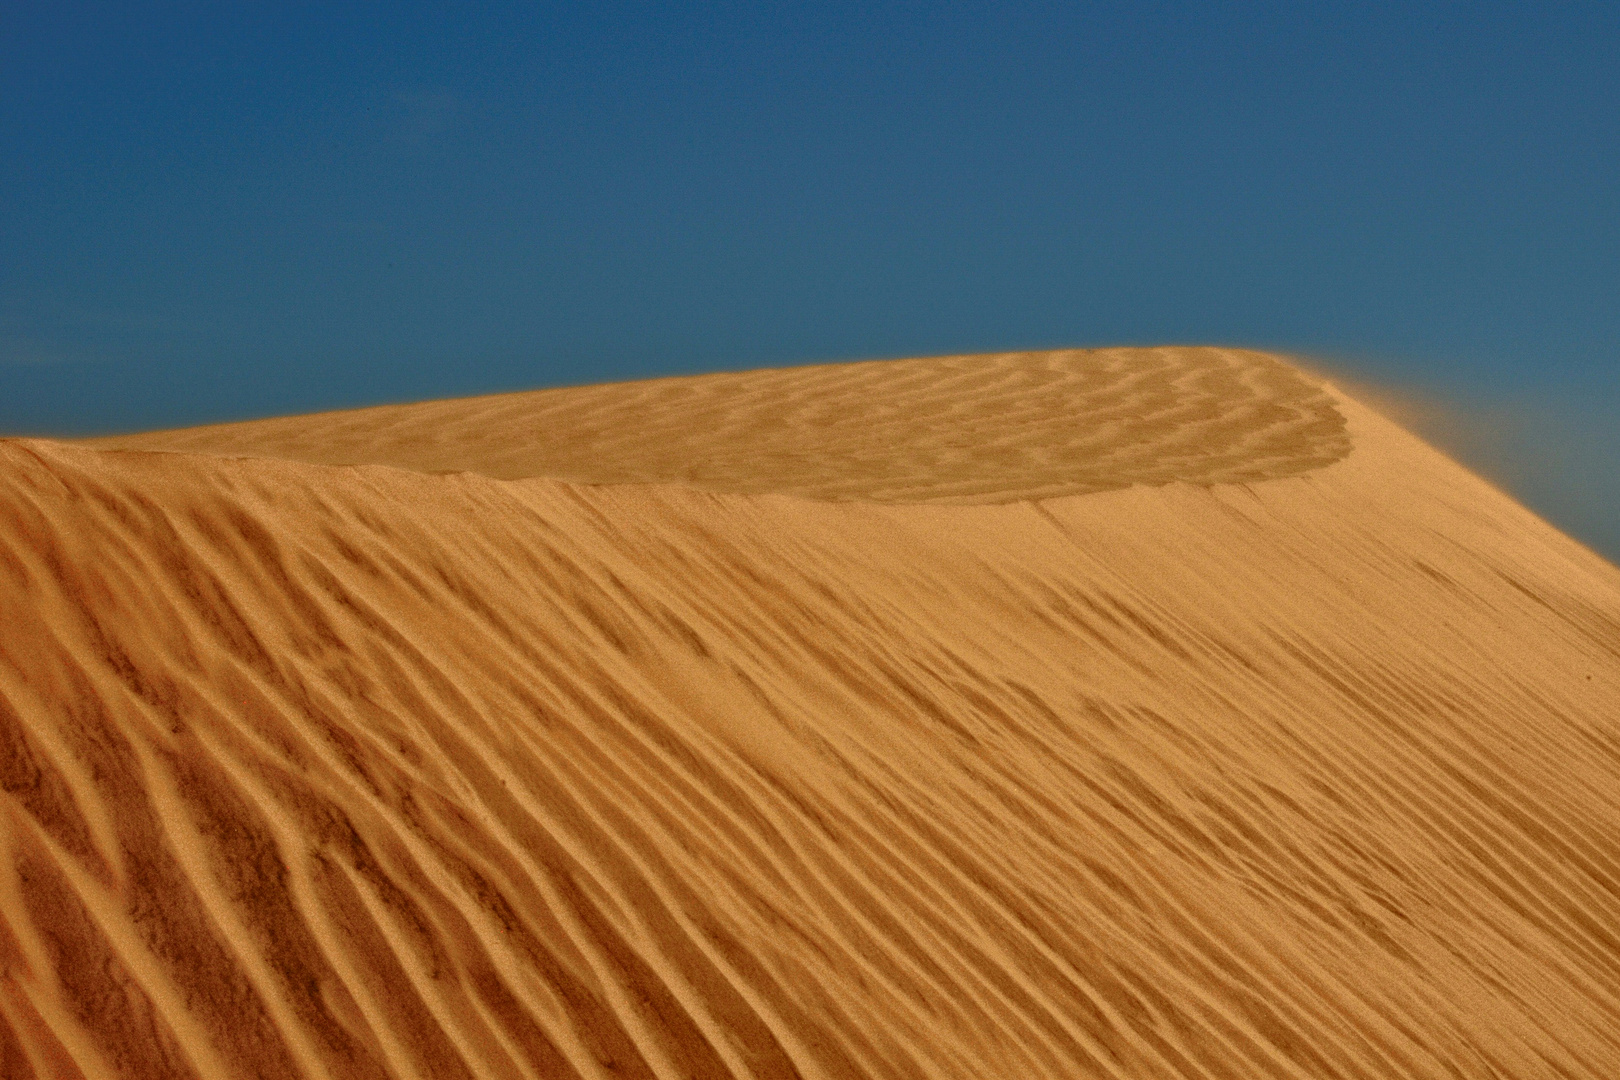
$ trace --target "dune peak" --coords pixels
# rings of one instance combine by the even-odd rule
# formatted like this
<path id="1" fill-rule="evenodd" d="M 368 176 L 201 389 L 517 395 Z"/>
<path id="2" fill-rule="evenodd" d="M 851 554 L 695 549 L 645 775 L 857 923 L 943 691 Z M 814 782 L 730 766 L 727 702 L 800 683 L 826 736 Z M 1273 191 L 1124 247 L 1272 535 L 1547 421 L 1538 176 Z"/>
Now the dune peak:
<path id="1" fill-rule="evenodd" d="M 0 1077 L 212 1080 L 754 1078 L 781 1080 L 1583 1078 L 1620 1077 L 1620 572 L 1374 411 L 1273 358 L 1229 349 L 1001 354 L 765 371 L 435 402 L 75 443 L 0 439 Z"/>
<path id="2" fill-rule="evenodd" d="M 755 494 L 769 492 L 822 500 L 897 503 L 993 503 L 1170 483 L 1243 483 L 1296 475 L 1335 462 L 1350 450 L 1343 417 L 1322 387 L 1276 356 L 1237 349 L 1163 347 L 1001 353 L 806 366 L 533 391 L 262 420 L 93 440 L 101 447 L 284 458 L 322 464 L 382 464 L 428 472 L 474 472 L 504 479 L 547 477 L 591 484 L 679 483 L 712 491 Z"/>

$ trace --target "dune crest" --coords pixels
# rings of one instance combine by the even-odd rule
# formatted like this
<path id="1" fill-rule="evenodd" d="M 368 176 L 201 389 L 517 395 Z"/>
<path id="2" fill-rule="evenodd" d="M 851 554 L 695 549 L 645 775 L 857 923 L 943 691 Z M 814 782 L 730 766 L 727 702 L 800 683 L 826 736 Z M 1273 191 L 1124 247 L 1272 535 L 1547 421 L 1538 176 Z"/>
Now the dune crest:
<path id="1" fill-rule="evenodd" d="M 914 447 L 891 416 L 892 467 L 849 451 L 834 469 L 785 458 L 759 464 L 781 487 L 751 491 L 742 451 L 715 464 L 720 432 L 744 442 L 753 428 L 709 423 L 707 449 L 678 461 L 679 415 L 639 459 L 605 388 L 575 391 L 634 464 L 557 478 L 497 479 L 562 451 L 505 444 L 544 411 L 498 398 L 334 415 L 246 424 L 85 444 L 0 440 L 0 1077 L 1614 1077 L 1620 1060 L 1620 572 L 1373 412 L 1256 354 L 1169 349 L 1097 377 L 1099 385 L 1164 380 L 1162 426 L 1135 427 L 1078 391 L 1067 429 L 1059 401 L 1028 401 L 1031 429 L 1069 439 L 1075 470 L 1047 466 L 1028 431 L 998 449 L 952 446 L 942 360 L 899 369 L 931 387 Z M 1030 355 L 986 377 L 1009 395 L 1085 382 L 1085 354 Z M 829 401 L 841 368 L 734 378 Z M 890 376 L 852 367 L 860 395 Z M 630 392 L 681 410 L 673 389 Z"/>
<path id="2" fill-rule="evenodd" d="M 1272 355 L 1240 350 L 1201 348 L 1117 349 L 924 358 L 713 374 L 399 405 L 105 438 L 91 445 L 289 459 L 319 464 L 384 464 L 432 473 L 470 471 L 505 479 L 547 477 L 591 484 L 678 483 L 720 492 L 882 502 L 997 503 L 1169 483 L 1242 483 L 1296 475 L 1330 464 L 1350 450 L 1342 419 L 1324 389 Z"/>

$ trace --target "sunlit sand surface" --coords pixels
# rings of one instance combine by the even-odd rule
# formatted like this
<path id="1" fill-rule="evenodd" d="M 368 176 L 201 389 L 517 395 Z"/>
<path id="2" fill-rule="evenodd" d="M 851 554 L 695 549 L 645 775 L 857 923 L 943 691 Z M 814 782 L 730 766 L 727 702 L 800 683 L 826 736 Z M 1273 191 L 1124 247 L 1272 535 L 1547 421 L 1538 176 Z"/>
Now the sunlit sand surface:
<path id="1" fill-rule="evenodd" d="M 1466 471 L 1335 390 L 1259 353 L 1170 348 L 962 357 L 709 376 L 363 410 L 76 443 L 0 440 L 0 1077 L 1588 1077 L 1620 1077 L 1620 572 Z"/>
<path id="2" fill-rule="evenodd" d="M 1349 452 L 1343 419 L 1321 387 L 1265 353 L 1209 349 L 1112 349 L 931 358 L 719 374 L 518 393 L 247 422 L 98 440 L 98 446 L 282 458 L 320 464 L 384 464 L 428 472 L 472 471 L 504 479 L 544 477 L 594 484 L 679 483 L 720 492 L 882 502 L 1005 502 L 1171 482 L 1240 483 L 1298 474 L 1329 464 Z"/>

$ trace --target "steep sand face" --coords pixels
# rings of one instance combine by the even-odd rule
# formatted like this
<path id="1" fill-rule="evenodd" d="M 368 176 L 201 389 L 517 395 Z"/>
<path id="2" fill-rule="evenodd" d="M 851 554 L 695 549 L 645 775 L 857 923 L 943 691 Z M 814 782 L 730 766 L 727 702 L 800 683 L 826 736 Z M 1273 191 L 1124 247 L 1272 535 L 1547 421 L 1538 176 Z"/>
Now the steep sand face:
<path id="1" fill-rule="evenodd" d="M 0 1076 L 1614 1077 L 1620 1069 L 1620 572 L 1379 417 L 1252 355 L 1179 350 L 1104 359 L 1168 373 L 1166 413 L 1206 431 L 1215 466 L 1177 423 L 1148 438 L 1043 400 L 1026 412 L 1121 465 L 1041 472 L 1035 436 L 1002 433 L 1004 474 L 948 434 L 962 383 L 917 377 L 888 422 L 898 468 L 762 464 L 800 496 L 749 493 L 742 442 L 762 431 L 763 399 L 706 415 L 708 444 L 671 417 L 631 474 L 704 485 L 576 483 L 483 476 L 544 458 L 480 459 L 479 429 L 522 430 L 522 408 L 483 401 L 459 428 L 453 403 L 309 419 L 311 430 L 344 431 L 344 455 L 460 474 L 306 464 L 312 446 L 183 432 L 147 441 L 193 453 L 139 453 L 15 439 L 0 450 Z M 1085 355 L 993 359 L 1005 386 L 1084 378 Z M 839 368 L 767 377 L 801 381 L 835 420 Z M 437 424 L 458 433 L 441 456 L 401 457 Z M 848 409 L 866 409 L 883 372 L 855 366 Z M 377 455 L 365 454 L 363 416 L 381 417 Z M 927 418 L 906 442 L 905 407 Z"/>

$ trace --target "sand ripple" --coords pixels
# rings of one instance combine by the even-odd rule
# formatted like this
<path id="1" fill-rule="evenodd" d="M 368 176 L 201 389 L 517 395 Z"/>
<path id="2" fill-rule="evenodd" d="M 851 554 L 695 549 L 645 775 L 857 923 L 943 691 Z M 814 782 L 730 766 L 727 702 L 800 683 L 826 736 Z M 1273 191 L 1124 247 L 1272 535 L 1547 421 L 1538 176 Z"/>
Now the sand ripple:
<path id="1" fill-rule="evenodd" d="M 818 499 L 893 502 L 981 503 L 1101 491 L 1138 484 L 1248 482 L 1295 475 L 1332 463 L 1349 451 L 1343 420 L 1321 388 L 1269 354 L 1207 348 L 1159 348 L 959 356 L 729 373 L 472 398 L 223 425 L 97 440 L 103 447 L 264 456 L 328 464 L 387 464 L 429 472 L 473 471 L 501 478 L 546 476 L 586 483 L 684 483 L 717 492 L 791 494 Z"/>
<path id="2" fill-rule="evenodd" d="M 1194 440 L 1167 421 L 1157 444 L 1157 478 L 1242 474 L 1241 444 L 1284 479 L 1210 487 L 1185 482 L 1002 506 L 890 505 L 456 475 L 0 441 L 0 1077 L 582 1077 L 1616 1077 L 1620 1060 L 1620 573 L 1444 459 L 1349 402 L 1337 402 L 1293 457 L 1252 421 L 1186 410 L 1229 463 L 1200 473 Z M 929 483 L 881 487 L 878 497 L 989 497 Z M 1192 367 L 1242 412 L 1245 377 Z M 1074 417 L 1080 432 L 1139 421 Z M 817 494 L 850 493 L 811 471 Z M 1304 391 L 1281 415 L 1316 410 Z M 1301 475 L 1312 454 L 1341 461 Z"/>

